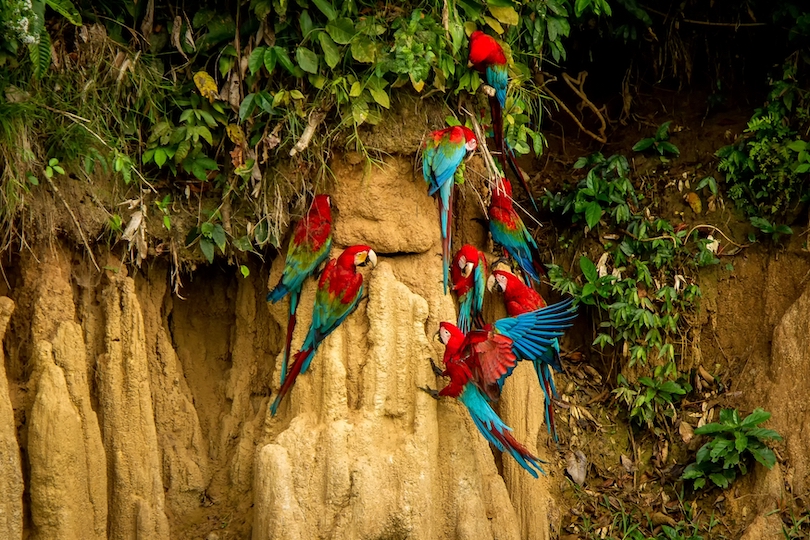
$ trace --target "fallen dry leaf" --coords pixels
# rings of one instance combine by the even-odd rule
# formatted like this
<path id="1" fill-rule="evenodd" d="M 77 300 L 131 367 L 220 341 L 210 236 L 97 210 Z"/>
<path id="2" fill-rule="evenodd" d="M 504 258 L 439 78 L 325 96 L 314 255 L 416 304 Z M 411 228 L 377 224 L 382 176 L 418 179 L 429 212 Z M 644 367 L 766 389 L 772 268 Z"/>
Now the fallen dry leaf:
<path id="1" fill-rule="evenodd" d="M 574 482 L 580 486 L 584 485 L 587 472 L 587 458 L 581 450 L 576 451 L 568 454 L 566 471 Z"/>
<path id="2" fill-rule="evenodd" d="M 687 202 L 692 209 L 696 214 L 702 214 L 702 203 L 700 197 L 694 192 L 689 192 L 686 196 Z"/>

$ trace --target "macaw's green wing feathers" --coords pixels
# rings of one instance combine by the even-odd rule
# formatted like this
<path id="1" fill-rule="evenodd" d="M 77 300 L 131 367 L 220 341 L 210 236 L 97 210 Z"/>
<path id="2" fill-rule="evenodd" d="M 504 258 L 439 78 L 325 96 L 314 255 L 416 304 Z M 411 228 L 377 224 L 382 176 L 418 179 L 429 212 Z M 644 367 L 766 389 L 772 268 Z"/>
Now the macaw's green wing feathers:
<path id="1" fill-rule="evenodd" d="M 537 478 L 539 473 L 546 475 L 540 464 L 544 462 L 533 455 L 510 434 L 511 430 L 498 416 L 489 404 L 486 398 L 475 385 L 467 383 L 459 399 L 466 407 L 479 432 L 500 451 L 509 453 L 518 463 L 534 477 Z"/>

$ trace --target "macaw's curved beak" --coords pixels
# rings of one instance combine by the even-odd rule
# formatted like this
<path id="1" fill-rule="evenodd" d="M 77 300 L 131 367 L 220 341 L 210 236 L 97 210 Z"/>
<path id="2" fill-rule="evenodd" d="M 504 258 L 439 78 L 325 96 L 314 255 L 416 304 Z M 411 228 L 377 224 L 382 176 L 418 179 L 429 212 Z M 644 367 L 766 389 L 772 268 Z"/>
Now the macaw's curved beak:
<path id="1" fill-rule="evenodd" d="M 372 268 L 376 267 L 377 263 L 377 258 L 376 254 L 373 250 L 369 249 L 366 253 L 360 252 L 356 261 L 356 266 L 360 266 L 364 267 L 370 264 Z M 362 258 L 362 260 L 358 261 L 359 258 Z"/>
<path id="2" fill-rule="evenodd" d="M 474 66 L 473 62 L 468 60 L 467 67 L 468 68 L 472 68 Z"/>
<path id="3" fill-rule="evenodd" d="M 493 292 L 493 288 L 496 287 L 496 279 L 494 274 L 488 277 L 486 287 L 487 285 L 487 290 L 491 293 Z"/>
<path id="4" fill-rule="evenodd" d="M 462 270 L 461 275 L 465 278 L 469 277 L 472 272 L 474 267 L 474 263 L 472 262 L 467 262 Z"/>
<path id="5" fill-rule="evenodd" d="M 441 343 L 440 334 L 440 330 L 438 330 L 434 333 L 433 338 L 434 341 L 440 341 Z"/>

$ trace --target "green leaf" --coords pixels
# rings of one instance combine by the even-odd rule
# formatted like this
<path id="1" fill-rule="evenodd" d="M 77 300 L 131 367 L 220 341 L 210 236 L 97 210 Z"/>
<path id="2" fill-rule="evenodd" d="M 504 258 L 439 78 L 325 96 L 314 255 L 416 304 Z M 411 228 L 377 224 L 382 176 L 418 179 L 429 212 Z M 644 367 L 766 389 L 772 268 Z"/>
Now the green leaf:
<path id="1" fill-rule="evenodd" d="M 740 427 L 753 427 L 758 425 L 770 419 L 771 415 L 772 414 L 760 408 L 757 408 L 750 414 L 744 419 L 740 423 Z"/>
<path id="2" fill-rule="evenodd" d="M 246 278 L 250 275 L 250 271 L 249 268 L 245 265 L 240 265 L 240 271 L 243 277 Z"/>
<path id="3" fill-rule="evenodd" d="M 156 148 L 154 155 L 154 160 L 158 167 L 162 167 L 165 163 L 168 157 L 164 149 L 162 148 Z"/>
<path id="4" fill-rule="evenodd" d="M 313 30 L 314 26 L 312 19 L 308 11 L 306 9 L 301 12 L 299 19 L 299 23 L 301 28 L 301 32 L 303 36 L 307 36 Z"/>
<path id="5" fill-rule="evenodd" d="M 684 389 L 674 381 L 667 381 L 659 386 L 659 390 L 671 394 L 682 395 L 686 393 Z"/>
<path id="6" fill-rule="evenodd" d="M 592 0 L 576 0 L 574 7 L 574 14 L 578 19 L 583 13 L 591 4 Z"/>
<path id="7" fill-rule="evenodd" d="M 735 448 L 738 453 L 742 453 L 746 449 L 748 445 L 748 439 L 745 434 L 736 431 L 735 436 Z"/>
<path id="8" fill-rule="evenodd" d="M 747 436 L 751 438 L 756 438 L 761 440 L 766 439 L 782 440 L 781 435 L 777 432 L 773 430 L 765 428 L 751 428 L 746 431 Z"/>
<path id="9" fill-rule="evenodd" d="M 248 66 L 252 75 L 259 71 L 264 63 L 265 52 L 267 48 L 263 46 L 254 49 L 251 53 L 248 60 Z"/>
<path id="10" fill-rule="evenodd" d="M 213 229 L 211 237 L 219 248 L 224 255 L 227 241 L 227 237 L 223 227 L 219 224 L 216 224 Z"/>
<path id="11" fill-rule="evenodd" d="M 341 57 L 339 50 L 333 39 L 325 32 L 321 32 L 318 37 L 323 51 L 326 64 L 333 69 L 339 64 Z"/>
<path id="12" fill-rule="evenodd" d="M 354 27 L 352 20 L 348 18 L 339 18 L 334 20 L 329 21 L 326 26 L 326 30 L 335 42 L 342 45 L 349 44 L 356 33 Z"/>
<path id="13" fill-rule="evenodd" d="M 673 144 L 669 142 L 665 141 L 660 141 L 658 144 L 660 149 L 664 152 L 672 154 L 676 156 L 680 155 L 679 149 Z"/>
<path id="14" fill-rule="evenodd" d="M 787 147 L 791 150 L 795 152 L 800 152 L 805 150 L 807 146 L 806 142 L 802 140 L 795 140 L 787 144 Z"/>
<path id="15" fill-rule="evenodd" d="M 733 430 L 730 427 L 720 423 L 710 423 L 695 429 L 694 433 L 698 435 L 705 435 L 723 432 Z"/>
<path id="16" fill-rule="evenodd" d="M 655 140 L 652 138 L 645 138 L 636 143 L 632 148 L 633 151 L 641 152 L 646 150 L 653 146 Z"/>
<path id="17" fill-rule="evenodd" d="M 767 447 L 764 446 L 760 447 L 749 447 L 749 451 L 752 455 L 756 461 L 768 468 L 772 468 L 776 464 L 776 459 L 774 454 L 772 450 Z"/>
<path id="18" fill-rule="evenodd" d="M 200 239 L 200 247 L 205 257 L 209 263 L 213 263 L 215 251 L 214 250 L 215 247 L 213 242 L 207 238 L 204 237 Z"/>
<path id="19" fill-rule="evenodd" d="M 667 139 L 669 135 L 668 136 L 668 131 L 670 124 L 671 126 L 671 121 L 667 121 L 658 128 L 654 137 L 658 141 L 662 141 Z"/>
<path id="20" fill-rule="evenodd" d="M 253 112 L 254 106 L 254 102 L 256 95 L 255 93 L 250 93 L 244 97 L 240 105 L 239 110 L 239 119 L 241 123 Z"/>
<path id="21" fill-rule="evenodd" d="M 373 63 L 375 60 L 376 52 L 376 48 L 371 40 L 364 36 L 359 36 L 351 41 L 351 49 L 352 57 L 357 61 L 363 63 Z"/>
<path id="22" fill-rule="evenodd" d="M 325 0 L 312 0 L 316 7 L 327 17 L 328 21 L 333 21 L 337 16 L 337 12 L 331 3 Z"/>
<path id="23" fill-rule="evenodd" d="M 589 228 L 593 229 L 599 222 L 604 212 L 598 202 L 592 201 L 586 206 L 585 213 L 586 223 Z"/>
<path id="24" fill-rule="evenodd" d="M 491 14 L 501 23 L 511 25 L 517 25 L 519 21 L 519 15 L 512 6 L 504 7 L 499 7 L 489 4 L 488 7 Z"/>
<path id="25" fill-rule="evenodd" d="M 265 51 L 262 58 L 263 64 L 269 73 L 272 74 L 276 65 L 277 61 L 277 54 L 274 47 L 268 47 Z"/>
<path id="26" fill-rule="evenodd" d="M 314 74 L 318 73 L 318 56 L 311 50 L 305 47 L 299 47 L 296 51 L 296 60 L 303 71 Z"/>
<path id="27" fill-rule="evenodd" d="M 45 0 L 45 3 L 55 11 L 59 13 L 72 24 L 76 26 L 82 26 L 82 21 L 81 16 L 73 4 L 70 0 Z"/>
<path id="28" fill-rule="evenodd" d="M 384 89 L 377 87 L 368 86 L 372 96 L 377 103 L 385 108 L 390 108 L 390 100 L 388 95 Z"/>
<path id="29" fill-rule="evenodd" d="M 590 296 L 594 294 L 597 290 L 596 286 L 592 283 L 586 283 L 583 287 L 582 289 L 581 296 L 584 297 Z"/>
<path id="30" fill-rule="evenodd" d="M 582 271 L 588 282 L 594 283 L 598 278 L 598 273 L 595 265 L 589 258 L 585 256 L 581 256 L 580 261 L 580 267 Z"/>
<path id="31" fill-rule="evenodd" d="M 51 44 L 50 37 L 46 29 L 43 26 L 40 30 L 38 43 L 31 43 L 28 45 L 29 57 L 34 67 L 34 78 L 39 79 L 44 75 L 51 63 Z"/>
<path id="32" fill-rule="evenodd" d="M 241 237 L 232 239 L 232 243 L 235 247 L 241 251 L 252 251 L 253 247 L 252 243 L 249 237 L 246 235 Z"/>
<path id="33" fill-rule="evenodd" d="M 285 49 L 279 46 L 274 46 L 273 49 L 277 58 L 278 62 L 290 73 L 295 76 L 299 76 L 298 75 L 296 68 Z"/>
<path id="34" fill-rule="evenodd" d="M 714 483 L 719 487 L 723 488 L 723 489 L 727 488 L 730 484 L 730 480 L 724 474 L 720 473 L 713 473 L 708 476 L 712 481 Z M 732 473 L 733 475 L 733 470 Z"/>

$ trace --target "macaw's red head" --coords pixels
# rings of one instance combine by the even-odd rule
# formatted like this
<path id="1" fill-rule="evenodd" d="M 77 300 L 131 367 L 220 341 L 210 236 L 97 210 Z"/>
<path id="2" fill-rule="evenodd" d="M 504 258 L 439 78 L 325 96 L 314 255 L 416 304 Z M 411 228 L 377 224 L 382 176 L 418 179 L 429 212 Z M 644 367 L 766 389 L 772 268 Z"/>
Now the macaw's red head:
<path id="1" fill-rule="evenodd" d="M 439 339 L 448 349 L 452 349 L 452 351 L 457 351 L 460 347 L 464 339 L 465 335 L 458 327 L 451 323 L 447 322 L 441 322 L 437 335 Z"/>
<path id="2" fill-rule="evenodd" d="M 511 292 L 523 285 L 519 278 L 512 273 L 501 270 L 494 270 L 487 281 L 487 289 L 491 292 L 496 288 L 502 293 L 507 294 L 507 290 Z"/>
<path id="3" fill-rule="evenodd" d="M 506 64 L 507 60 L 502 47 L 494 38 L 481 31 L 474 31 L 470 37 L 469 66 L 482 71 L 488 66 L 494 64 Z"/>
<path id="4" fill-rule="evenodd" d="M 496 183 L 495 187 L 492 190 L 491 204 L 496 206 L 505 207 L 512 207 L 512 186 L 508 179 L 504 177 L 501 179 L 500 183 Z"/>
<path id="5" fill-rule="evenodd" d="M 310 215 L 315 215 L 319 217 L 323 220 L 331 222 L 332 221 L 331 214 L 331 199 L 329 195 L 323 194 L 319 194 L 314 197 L 310 211 Z"/>
<path id="6" fill-rule="evenodd" d="M 459 126 L 462 131 L 463 131 L 465 140 L 466 141 L 465 146 L 468 153 L 474 152 L 477 147 L 477 140 L 474 132 L 468 128 L 464 126 Z"/>
<path id="7" fill-rule="evenodd" d="M 479 263 L 479 251 L 474 246 L 467 244 L 462 247 L 455 255 L 451 269 L 451 277 L 453 284 L 453 289 L 462 294 L 468 290 L 472 283 L 472 273 Z"/>
<path id="8" fill-rule="evenodd" d="M 336 264 L 346 267 L 352 266 L 356 267 L 361 266 L 365 266 L 370 263 L 373 269 L 377 263 L 377 257 L 375 252 L 367 245 L 355 245 L 346 249 L 339 257 Z"/>

